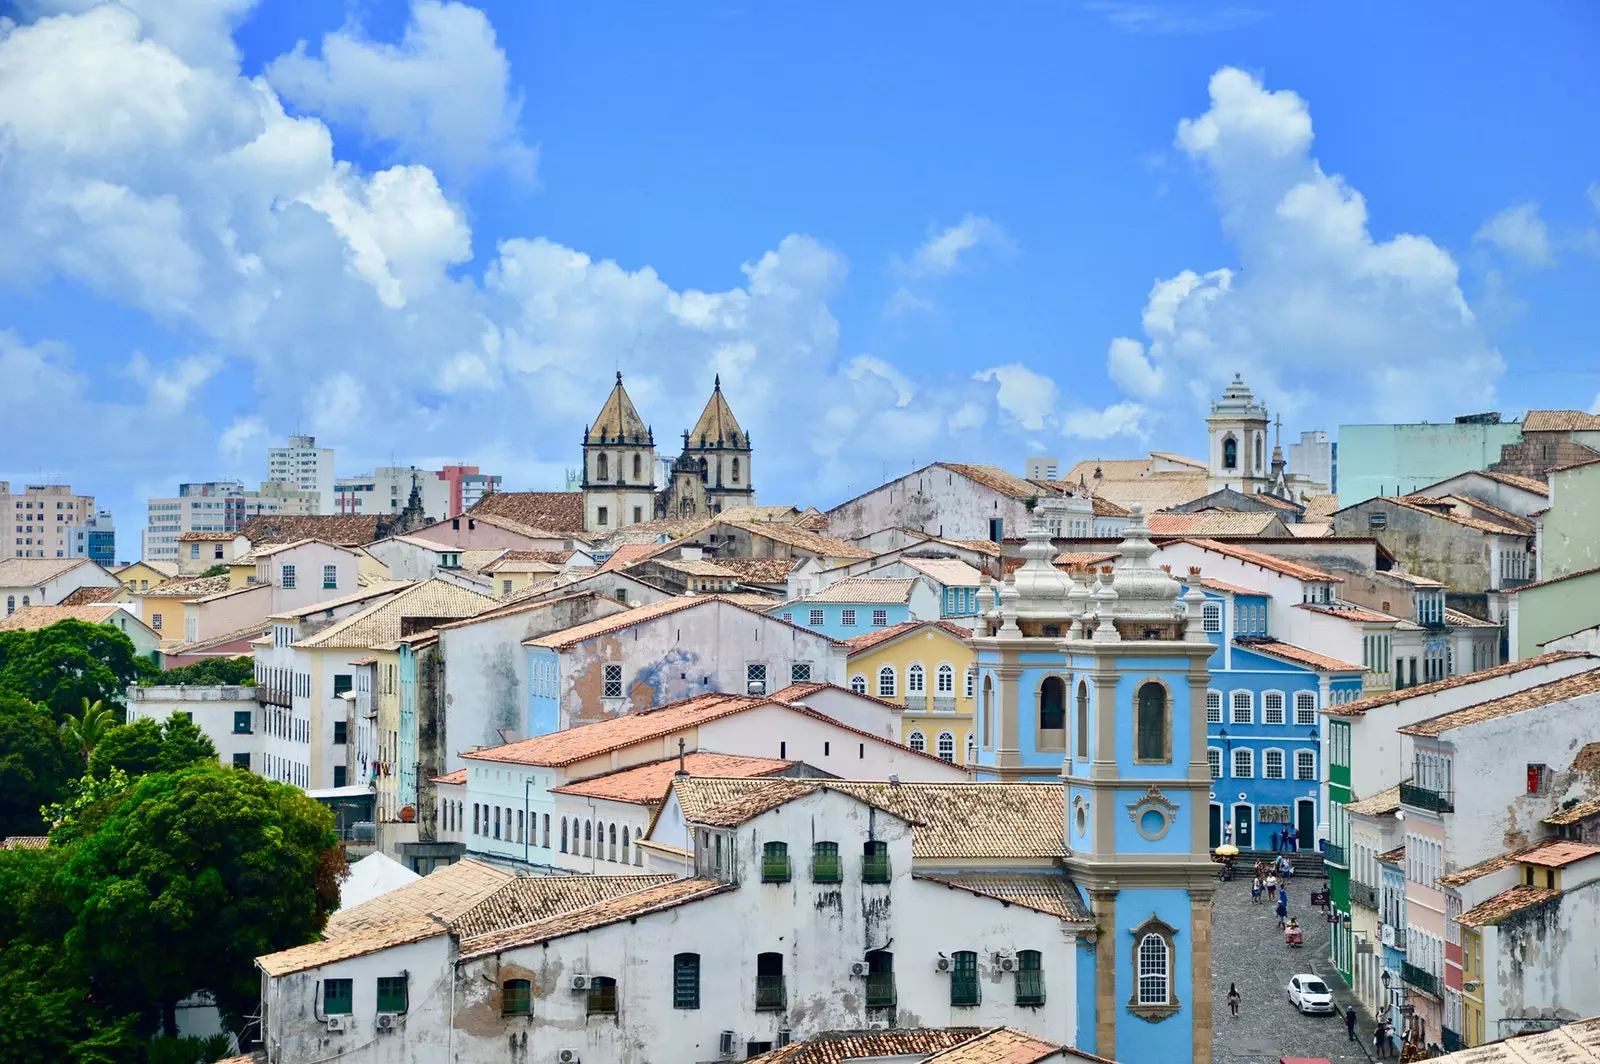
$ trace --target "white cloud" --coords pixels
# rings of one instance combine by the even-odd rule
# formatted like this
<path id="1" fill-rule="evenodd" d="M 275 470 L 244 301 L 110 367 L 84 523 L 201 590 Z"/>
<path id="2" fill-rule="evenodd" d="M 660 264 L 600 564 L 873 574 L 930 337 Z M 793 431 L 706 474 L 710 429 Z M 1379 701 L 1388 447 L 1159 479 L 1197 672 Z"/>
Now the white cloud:
<path id="1" fill-rule="evenodd" d="M 1474 242 L 1488 244 L 1509 257 L 1531 267 L 1546 267 L 1554 265 L 1550 237 L 1545 223 L 1539 214 L 1538 204 L 1529 202 L 1515 205 L 1501 211 L 1483 225 L 1473 237 Z"/>
<path id="2" fill-rule="evenodd" d="M 845 378 L 858 383 L 866 382 L 868 378 L 876 378 L 886 382 L 892 386 L 896 394 L 895 407 L 904 407 L 910 404 L 916 394 L 916 388 L 906 376 L 887 362 L 869 355 L 860 355 L 851 359 L 845 366 L 843 371 Z"/>
<path id="3" fill-rule="evenodd" d="M 221 367 L 221 360 L 212 356 L 193 356 L 181 359 L 164 369 L 155 368 L 143 352 L 136 352 L 130 360 L 127 373 L 145 388 L 151 407 L 166 413 L 175 413 L 185 409 L 203 385 L 213 377 Z"/>
<path id="4" fill-rule="evenodd" d="M 219 448 L 232 459 L 237 462 L 245 458 L 247 445 L 253 444 L 265 437 L 268 430 L 265 420 L 257 416 L 246 416 L 235 419 L 219 436 Z"/>
<path id="5" fill-rule="evenodd" d="M 237 63 L 238 52 L 232 39 L 232 31 L 256 6 L 259 0 L 117 0 L 117 4 L 135 15 L 144 26 L 148 37 L 171 51 L 188 65 L 230 68 Z M 107 0 L 23 0 L 17 5 L 31 18 L 62 14 L 81 14 L 104 4 Z"/>
<path id="6" fill-rule="evenodd" d="M 1029 431 L 1039 431 L 1054 419 L 1059 390 L 1054 380 L 1031 370 L 1019 363 L 1011 363 L 976 372 L 972 378 L 976 381 L 997 383 L 996 401 L 1000 409 Z"/>
<path id="7" fill-rule="evenodd" d="M 1111 341 L 1107 358 L 1107 368 L 1110 378 L 1127 393 L 1143 398 L 1152 398 L 1163 392 L 1165 381 L 1164 372 L 1151 364 L 1145 356 L 1144 345 L 1138 341 L 1120 336 Z"/>
<path id="8" fill-rule="evenodd" d="M 358 128 L 375 141 L 394 145 L 404 157 L 444 167 L 449 172 L 467 176 L 497 164 L 531 180 L 538 154 L 523 142 L 518 131 L 522 100 L 510 88 L 510 66 L 485 13 L 461 3 L 413 0 L 408 24 L 398 46 L 366 40 L 357 25 L 323 36 L 319 59 L 308 56 L 304 42 L 267 66 L 267 78 L 295 107 L 320 114 L 338 124 Z"/>
<path id="9" fill-rule="evenodd" d="M 1142 315 L 1144 351 L 1113 347 L 1107 359 L 1115 380 L 1132 398 L 1151 398 L 1156 381 L 1188 384 L 1188 395 L 1170 415 L 1188 418 L 1238 371 L 1267 401 L 1291 414 L 1316 406 L 1323 420 L 1331 403 L 1343 404 L 1345 417 L 1411 420 L 1489 404 L 1503 365 L 1461 293 L 1455 260 L 1425 236 L 1401 233 L 1380 240 L 1371 233 L 1365 199 L 1340 176 L 1327 174 L 1312 154 L 1312 122 L 1306 102 L 1292 91 L 1267 89 L 1252 74 L 1224 67 L 1210 79 L 1210 107 L 1204 114 L 1178 122 L 1175 143 L 1209 178 L 1238 264 L 1225 268 L 1185 269 L 1152 285 Z M 1141 416 L 1129 408 L 1110 420 L 1130 432 Z"/>
<path id="10" fill-rule="evenodd" d="M 900 286 L 886 303 L 884 313 L 888 316 L 897 316 L 917 312 L 928 312 L 934 308 L 932 302 L 918 296 L 907 287 Z"/>
<path id="11" fill-rule="evenodd" d="M 1128 401 L 1111 405 L 1102 410 L 1086 407 L 1081 407 L 1068 412 L 1063 419 L 1063 431 L 1065 435 L 1091 439 L 1105 439 L 1117 436 L 1141 437 L 1144 433 L 1144 421 L 1148 412 L 1143 406 Z"/>
<path id="12" fill-rule="evenodd" d="M 1211 33 L 1248 25 L 1267 17 L 1263 10 L 1238 6 L 1226 6 L 1207 11 L 1198 11 L 1174 5 L 1129 2 L 1125 0 L 1084 0 L 1083 6 L 1088 10 L 1102 14 L 1113 26 L 1126 32 L 1168 35 L 1182 35 Z"/>
<path id="13" fill-rule="evenodd" d="M 985 216 L 968 213 L 960 222 L 929 237 L 913 254 L 907 268 L 912 277 L 940 276 L 950 274 L 970 265 L 978 252 L 983 251 L 993 258 L 1002 260 L 1015 254 L 1016 245 L 1005 229 Z"/>

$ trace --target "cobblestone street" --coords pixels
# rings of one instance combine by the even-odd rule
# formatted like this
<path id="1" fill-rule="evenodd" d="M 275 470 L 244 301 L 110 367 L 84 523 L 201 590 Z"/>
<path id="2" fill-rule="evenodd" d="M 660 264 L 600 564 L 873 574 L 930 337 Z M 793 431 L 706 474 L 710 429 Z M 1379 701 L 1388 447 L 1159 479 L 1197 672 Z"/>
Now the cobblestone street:
<path id="1" fill-rule="evenodd" d="M 1280 1057 L 1325 1058 L 1337 1064 L 1367 1064 L 1374 1019 L 1363 1009 L 1357 1007 L 1359 1044 L 1347 1040 L 1344 1013 L 1354 1000 L 1328 959 L 1328 926 L 1320 910 L 1310 907 L 1309 892 L 1322 886 L 1322 879 L 1290 879 L 1289 910 L 1305 930 L 1305 946 L 1296 950 L 1285 946 L 1272 903 L 1251 904 L 1248 879 L 1243 879 L 1219 884 L 1214 904 L 1213 998 L 1214 1004 L 1214 1061 L 1229 1064 L 1275 1064 Z M 1286 989 L 1291 976 L 1304 973 L 1317 974 L 1333 989 L 1340 1013 L 1327 1016 L 1302 1016 L 1288 1000 Z M 1238 1019 L 1229 1016 L 1227 996 L 1230 983 L 1236 984 L 1243 1001 Z"/>

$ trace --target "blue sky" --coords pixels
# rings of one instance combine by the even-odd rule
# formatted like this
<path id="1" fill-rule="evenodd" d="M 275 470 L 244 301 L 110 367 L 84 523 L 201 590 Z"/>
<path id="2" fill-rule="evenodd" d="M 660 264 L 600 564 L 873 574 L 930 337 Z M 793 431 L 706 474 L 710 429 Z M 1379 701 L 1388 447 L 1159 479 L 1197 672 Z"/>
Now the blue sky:
<path id="1" fill-rule="evenodd" d="M 764 501 L 827 504 L 936 457 L 1019 466 L 1028 452 L 1076 458 L 1201 449 L 1203 403 L 1239 371 L 1283 414 L 1286 434 L 1353 421 L 1440 418 L 1471 410 L 1594 406 L 1600 398 L 1600 148 L 1591 117 L 1600 111 L 1600 14 L 1590 5 L 1348 5 L 1332 8 L 1086 3 L 973 5 L 669 5 L 203 0 L 24 0 L 0 43 L 0 294 L 0 478 L 66 480 L 117 508 L 125 553 L 143 519 L 142 499 L 188 479 L 263 477 L 269 440 L 313 430 L 352 474 L 377 463 L 476 461 L 518 487 L 555 487 L 617 367 L 666 448 L 694 420 L 715 371 L 756 442 L 755 481 Z"/>

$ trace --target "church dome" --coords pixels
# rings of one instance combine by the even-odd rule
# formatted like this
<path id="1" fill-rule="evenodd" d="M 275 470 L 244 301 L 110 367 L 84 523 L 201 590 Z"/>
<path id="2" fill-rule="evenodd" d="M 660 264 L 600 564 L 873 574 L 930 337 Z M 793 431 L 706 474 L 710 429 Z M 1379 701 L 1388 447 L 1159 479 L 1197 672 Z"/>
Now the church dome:
<path id="1" fill-rule="evenodd" d="M 1113 586 L 1117 595 L 1112 617 L 1131 622 L 1169 622 L 1182 615 L 1177 605 L 1181 584 L 1170 573 L 1151 564 L 1156 548 L 1150 541 L 1150 534 L 1142 506 L 1136 503 L 1131 508 L 1131 517 L 1118 550 L 1120 554 L 1113 571 Z"/>
<path id="2" fill-rule="evenodd" d="M 1221 399 L 1212 402 L 1210 420 L 1267 420 L 1269 414 L 1264 404 L 1257 402 L 1250 388 L 1242 380 L 1241 375 L 1235 374 L 1234 380 L 1225 388 Z"/>

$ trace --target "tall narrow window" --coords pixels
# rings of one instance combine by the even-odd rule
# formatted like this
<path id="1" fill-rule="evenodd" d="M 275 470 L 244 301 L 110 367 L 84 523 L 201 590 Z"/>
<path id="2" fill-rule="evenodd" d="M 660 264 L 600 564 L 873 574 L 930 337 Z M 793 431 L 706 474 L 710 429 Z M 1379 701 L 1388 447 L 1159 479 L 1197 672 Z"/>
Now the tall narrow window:
<path id="1" fill-rule="evenodd" d="M 568 821 L 564 816 L 561 820 L 559 848 L 562 853 L 568 853 Z"/>
<path id="2" fill-rule="evenodd" d="M 1044 679 L 1039 690 L 1038 728 L 1042 731 L 1059 731 L 1065 729 L 1065 683 L 1059 676 L 1049 676 Z"/>
<path id="3" fill-rule="evenodd" d="M 885 950 L 877 950 L 866 953 L 866 958 L 868 965 L 866 1004 L 868 1008 L 880 1008 L 893 1007 L 896 1003 L 896 992 L 893 965 L 893 954 Z"/>
<path id="4" fill-rule="evenodd" d="M 782 1011 L 786 1006 L 783 969 L 783 957 L 781 953 L 771 952 L 759 953 L 757 959 L 757 979 L 755 1007 L 757 1011 Z"/>
<path id="5" fill-rule="evenodd" d="M 603 687 L 602 696 L 606 698 L 620 698 L 623 694 L 622 666 L 618 664 L 605 664 L 603 668 Z"/>
<path id="6" fill-rule="evenodd" d="M 1283 779 L 1285 774 L 1284 757 L 1283 750 L 1270 749 L 1263 752 L 1263 778 L 1272 779 Z"/>
<path id="7" fill-rule="evenodd" d="M 292 564 L 283 564 L 280 570 L 281 586 L 286 589 L 294 589 L 296 586 L 296 567 Z"/>
<path id="8" fill-rule="evenodd" d="M 1253 722 L 1253 694 L 1247 690 L 1234 690 L 1231 695 L 1231 723 L 1236 724 L 1249 724 Z"/>
<path id="9" fill-rule="evenodd" d="M 1316 754 L 1310 750 L 1299 750 L 1296 754 L 1296 778 L 1302 780 L 1311 780 L 1316 778 Z"/>
<path id="10" fill-rule="evenodd" d="M 786 842 L 766 842 L 763 848 L 762 871 L 762 881 L 774 883 L 788 882 L 790 878 L 790 862 Z"/>
<path id="11" fill-rule="evenodd" d="M 608 826 L 609 844 L 609 848 L 606 859 L 613 862 L 617 861 L 617 839 L 616 824 L 613 823 Z"/>
<path id="12" fill-rule="evenodd" d="M 738 457 L 733 457 L 731 463 L 731 483 L 735 485 L 739 484 L 741 475 L 740 460 Z"/>
<path id="13" fill-rule="evenodd" d="M 868 883 L 889 883 L 891 878 L 890 859 L 886 842 L 874 840 L 863 843 L 862 881 Z"/>
<path id="14" fill-rule="evenodd" d="M 1204 604 L 1202 611 L 1202 627 L 1204 632 L 1211 633 L 1220 633 L 1222 629 L 1222 608 L 1220 604 L 1212 602 Z"/>
<path id="15" fill-rule="evenodd" d="M 1220 724 L 1224 722 L 1223 707 L 1223 697 L 1220 691 L 1208 690 L 1206 694 L 1207 724 Z"/>
<path id="16" fill-rule="evenodd" d="M 616 1015 L 617 1009 L 616 979 L 610 977 L 596 976 L 590 978 L 586 1006 L 587 1015 Z"/>
<path id="17" fill-rule="evenodd" d="M 976 953 L 972 951 L 956 951 L 952 955 L 950 1002 L 952 1006 L 975 1006 L 980 1004 L 980 991 Z"/>
<path id="18" fill-rule="evenodd" d="M 673 991 L 674 1009 L 700 1009 L 700 955 L 695 953 L 679 953 L 674 956 L 673 977 Z"/>
<path id="19" fill-rule="evenodd" d="M 1034 950 L 1022 950 L 1017 953 L 1018 969 L 1016 977 L 1015 998 L 1016 1005 L 1025 1007 L 1044 1005 L 1045 995 L 1042 968 L 1042 953 Z"/>
<path id="20" fill-rule="evenodd" d="M 925 680 L 923 667 L 919 664 L 913 664 L 908 667 L 907 674 L 907 695 L 919 695 L 925 693 Z"/>
<path id="21" fill-rule="evenodd" d="M 1222 763 L 1223 751 L 1215 747 L 1207 749 L 1207 758 L 1211 779 L 1222 779 Z"/>
<path id="22" fill-rule="evenodd" d="M 337 569 L 336 565 L 329 564 L 323 566 L 323 589 L 337 589 Z"/>
<path id="23" fill-rule="evenodd" d="M 633 478 L 636 482 L 642 480 L 642 465 L 641 456 L 635 453 L 632 458 L 633 472 Z"/>
<path id="24" fill-rule="evenodd" d="M 531 1001 L 531 982 L 526 979 L 513 979 L 502 982 L 502 1003 L 501 1010 L 503 1016 L 530 1015 L 532 1010 Z"/>
<path id="25" fill-rule="evenodd" d="M 621 863 L 626 864 L 630 863 L 629 851 L 630 847 L 630 838 L 628 830 L 625 826 L 621 833 Z"/>
<path id="26" fill-rule="evenodd" d="M 942 760 L 954 763 L 955 743 L 953 734 L 945 730 L 938 735 L 936 748 L 937 754 Z"/>
<path id="27" fill-rule="evenodd" d="M 1268 691 L 1262 695 L 1263 723 L 1271 725 L 1281 725 L 1285 723 L 1285 702 L 1284 695 L 1280 692 Z"/>
<path id="28" fill-rule="evenodd" d="M 1165 761 L 1169 759 L 1167 748 L 1168 713 L 1165 687 L 1151 680 L 1140 687 L 1137 694 L 1136 759 L 1142 761 Z"/>
<path id="29" fill-rule="evenodd" d="M 1169 973 L 1170 969 L 1170 955 L 1167 943 L 1159 934 L 1152 932 L 1144 935 L 1140 941 L 1138 952 L 1138 1004 L 1143 1005 L 1167 1005 L 1170 1001 Z"/>
<path id="30" fill-rule="evenodd" d="M 592 839 L 593 821 L 584 820 L 584 856 L 592 856 Z"/>
<path id="31" fill-rule="evenodd" d="M 597 479 L 603 481 L 609 478 L 609 462 L 608 455 L 604 453 L 600 453 L 597 457 L 596 468 Z"/>
<path id="32" fill-rule="evenodd" d="M 952 695 L 954 690 L 954 674 L 953 667 L 947 663 L 942 663 L 937 667 L 936 680 L 936 695 Z"/>
<path id="33" fill-rule="evenodd" d="M 1089 759 L 1089 728 L 1090 714 L 1089 710 L 1090 700 L 1089 689 L 1086 681 L 1080 681 L 1077 691 L 1077 757 L 1081 759 Z"/>
<path id="34" fill-rule="evenodd" d="M 878 670 L 878 696 L 882 698 L 892 698 L 896 696 L 897 690 L 897 683 L 895 671 L 892 666 L 885 665 Z"/>
<path id="35" fill-rule="evenodd" d="M 994 688 L 991 677 L 985 677 L 983 687 L 983 694 L 981 711 L 982 719 L 982 744 L 985 749 L 993 749 Z"/>
<path id="36" fill-rule="evenodd" d="M 812 872 L 813 883 L 838 883 L 842 880 L 838 843 L 825 841 L 813 843 Z"/>
<path id="37" fill-rule="evenodd" d="M 1301 691 L 1296 693 L 1295 699 L 1296 711 L 1296 725 L 1310 725 L 1314 726 L 1317 722 L 1317 697 L 1315 693 L 1310 691 Z"/>
<path id="38" fill-rule="evenodd" d="M 1238 443 L 1233 437 L 1228 437 L 1223 442 L 1223 468 L 1230 470 L 1237 468 L 1238 462 Z"/>
<path id="39" fill-rule="evenodd" d="M 910 749 L 920 752 L 925 752 L 926 748 L 926 743 L 924 734 L 919 730 L 913 730 L 908 737 L 907 744 Z"/>

